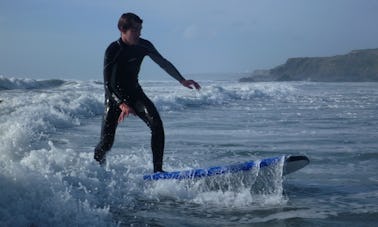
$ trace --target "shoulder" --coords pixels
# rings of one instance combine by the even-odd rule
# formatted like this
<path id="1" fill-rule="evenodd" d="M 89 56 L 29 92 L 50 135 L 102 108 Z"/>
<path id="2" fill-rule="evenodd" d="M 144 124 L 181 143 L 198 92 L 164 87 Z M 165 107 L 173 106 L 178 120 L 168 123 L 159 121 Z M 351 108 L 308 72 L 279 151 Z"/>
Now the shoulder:
<path id="1" fill-rule="evenodd" d="M 155 51 L 155 49 L 154 45 L 150 41 L 146 39 L 140 38 L 139 41 L 139 46 L 143 48 L 147 49 L 148 52 Z"/>
<path id="2" fill-rule="evenodd" d="M 119 40 L 112 42 L 106 49 L 105 54 L 108 55 L 113 55 L 117 53 L 121 48 L 121 46 L 119 42 Z"/>
<path id="3" fill-rule="evenodd" d="M 139 45 L 146 46 L 153 46 L 153 45 L 149 40 L 141 38 L 139 38 Z"/>

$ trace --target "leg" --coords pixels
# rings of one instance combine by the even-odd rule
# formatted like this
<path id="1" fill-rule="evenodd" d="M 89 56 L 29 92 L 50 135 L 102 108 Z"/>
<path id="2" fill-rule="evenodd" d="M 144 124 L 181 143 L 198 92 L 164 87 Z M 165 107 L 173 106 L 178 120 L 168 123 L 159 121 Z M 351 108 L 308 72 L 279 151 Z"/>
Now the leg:
<path id="1" fill-rule="evenodd" d="M 162 168 L 164 148 L 165 139 L 164 132 L 163 124 L 161 120 L 160 116 L 155 106 L 149 98 L 142 92 L 142 93 L 134 103 L 133 107 L 138 117 L 140 117 L 147 125 L 151 131 L 151 147 L 153 155 L 154 172 L 159 172 L 163 171 Z"/>
<path id="2" fill-rule="evenodd" d="M 105 107 L 105 111 L 102 123 L 101 136 L 100 142 L 98 144 L 95 149 L 94 155 L 94 159 L 98 161 L 101 165 L 105 164 L 106 160 L 106 154 L 111 148 L 113 144 L 117 125 L 119 123 L 117 122 L 121 111 L 114 102 L 113 102 L 108 99 L 106 101 Z"/>

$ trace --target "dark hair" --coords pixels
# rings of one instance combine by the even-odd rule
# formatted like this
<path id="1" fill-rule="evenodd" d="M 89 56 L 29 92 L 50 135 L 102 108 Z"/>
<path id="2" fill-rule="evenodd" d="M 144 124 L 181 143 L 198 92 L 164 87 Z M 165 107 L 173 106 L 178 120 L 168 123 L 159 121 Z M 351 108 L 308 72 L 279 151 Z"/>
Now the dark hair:
<path id="1" fill-rule="evenodd" d="M 140 17 L 133 13 L 125 13 L 123 14 L 122 14 L 118 22 L 118 28 L 121 32 L 124 31 L 125 31 L 133 27 L 135 27 L 136 24 L 142 24 L 143 22 L 143 21 Z"/>

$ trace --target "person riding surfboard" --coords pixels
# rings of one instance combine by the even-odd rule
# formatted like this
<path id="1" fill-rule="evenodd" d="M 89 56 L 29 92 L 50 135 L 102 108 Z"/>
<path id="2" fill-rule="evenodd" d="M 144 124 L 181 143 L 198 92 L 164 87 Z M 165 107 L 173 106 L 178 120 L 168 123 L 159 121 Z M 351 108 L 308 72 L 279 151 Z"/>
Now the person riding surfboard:
<path id="1" fill-rule="evenodd" d="M 121 37 L 116 41 L 112 42 L 105 51 L 104 68 L 103 74 L 104 78 L 105 100 L 105 110 L 102 125 L 100 141 L 96 147 L 94 153 L 94 158 L 102 165 L 106 163 L 106 153 L 110 150 L 113 145 L 117 125 L 123 121 L 130 114 L 134 114 L 144 121 L 151 130 L 151 146 L 153 157 L 153 168 L 154 172 L 162 172 L 163 158 L 165 140 L 163 124 L 159 114 L 155 106 L 149 98 L 147 97 L 139 83 L 138 76 L 141 64 L 145 56 L 148 56 L 171 76 L 178 81 L 184 86 L 191 89 L 201 89 L 200 85 L 195 80 L 186 80 L 180 73 L 173 64 L 164 58 L 156 49 L 151 42 L 140 37 L 141 33 L 143 20 L 134 13 L 125 13 L 120 18 L 118 22 L 118 28 L 121 33 Z"/>

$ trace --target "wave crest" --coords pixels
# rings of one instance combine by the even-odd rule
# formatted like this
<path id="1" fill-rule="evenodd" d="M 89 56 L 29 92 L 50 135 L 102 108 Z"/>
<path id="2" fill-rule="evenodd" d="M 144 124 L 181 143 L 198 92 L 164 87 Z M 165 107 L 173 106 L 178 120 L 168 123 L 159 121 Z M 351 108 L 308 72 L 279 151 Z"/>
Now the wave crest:
<path id="1" fill-rule="evenodd" d="M 44 89 L 48 88 L 57 87 L 62 85 L 67 81 L 56 79 L 42 80 L 38 80 L 23 78 L 25 79 L 15 78 L 8 78 L 1 75 L 0 76 L 0 90 L 5 90 L 26 89 Z"/>
<path id="2" fill-rule="evenodd" d="M 167 92 L 162 89 L 159 94 L 152 96 L 155 103 L 164 110 L 179 110 L 189 107 L 198 107 L 220 105 L 229 105 L 237 102 L 238 101 L 251 101 L 249 100 L 264 101 L 274 99 L 280 99 L 286 97 L 288 95 L 293 93 L 294 89 L 292 86 L 286 84 L 270 83 L 263 83 L 259 84 L 252 84 L 214 85 L 205 86 L 198 92 L 194 92 L 190 90 L 183 90 L 186 88 L 179 89 L 173 92 Z"/>

